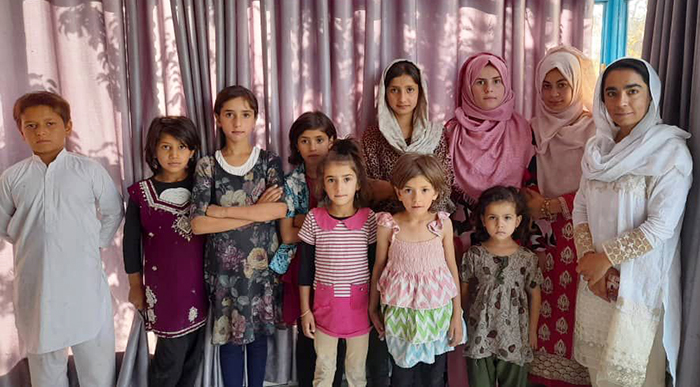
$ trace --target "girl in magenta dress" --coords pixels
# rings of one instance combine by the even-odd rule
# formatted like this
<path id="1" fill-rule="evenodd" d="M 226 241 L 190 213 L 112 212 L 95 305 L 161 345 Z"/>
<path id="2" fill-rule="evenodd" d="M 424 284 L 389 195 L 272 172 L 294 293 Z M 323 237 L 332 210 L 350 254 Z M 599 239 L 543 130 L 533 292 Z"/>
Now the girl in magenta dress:
<path id="1" fill-rule="evenodd" d="M 193 168 L 200 141 L 196 128 L 190 120 L 184 117 L 158 117 L 151 123 L 146 144 L 146 159 L 155 176 L 138 182 L 128 188 L 129 196 L 123 243 L 125 267 L 130 283 L 129 301 L 142 311 L 147 329 L 155 333 L 158 338 L 154 357 L 149 368 L 149 384 L 156 386 L 193 386 L 202 356 L 203 344 L 203 329 L 208 311 L 208 303 L 204 285 L 203 264 L 204 238 L 192 234 L 189 218 Z"/>

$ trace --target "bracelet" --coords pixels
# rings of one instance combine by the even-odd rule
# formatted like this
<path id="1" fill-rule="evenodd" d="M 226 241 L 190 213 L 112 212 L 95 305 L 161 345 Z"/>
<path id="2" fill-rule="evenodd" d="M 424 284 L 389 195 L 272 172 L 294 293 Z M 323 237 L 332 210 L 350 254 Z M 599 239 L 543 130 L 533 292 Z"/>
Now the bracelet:
<path id="1" fill-rule="evenodd" d="M 547 198 L 545 198 L 542 203 L 540 210 L 541 213 L 543 217 L 544 218 L 549 221 L 552 222 L 556 220 L 556 215 L 551 212 L 550 207 L 551 199 Z"/>
<path id="2" fill-rule="evenodd" d="M 308 314 L 311 313 L 311 309 L 308 309 L 308 310 L 301 314 L 300 317 L 300 318 L 303 317 Z"/>

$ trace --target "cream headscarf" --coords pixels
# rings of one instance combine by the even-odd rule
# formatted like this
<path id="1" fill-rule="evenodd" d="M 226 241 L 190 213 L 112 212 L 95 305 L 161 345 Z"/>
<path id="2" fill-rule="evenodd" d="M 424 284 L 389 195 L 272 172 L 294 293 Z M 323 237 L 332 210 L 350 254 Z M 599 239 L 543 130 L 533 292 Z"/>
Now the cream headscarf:
<path id="1" fill-rule="evenodd" d="M 420 66 L 410 60 L 404 59 L 397 59 L 387 66 L 383 73 L 380 81 L 377 99 L 378 111 L 378 122 L 380 131 L 389 144 L 400 153 L 411 152 L 425 154 L 433 154 L 441 139 L 444 127 L 439 123 L 429 121 L 428 104 L 427 92 L 428 92 L 426 79 Z M 418 69 L 420 76 L 420 86 L 424 92 L 420 96 L 413 114 L 413 129 L 410 145 L 406 144 L 403 134 L 391 107 L 387 104 L 385 96 L 385 78 L 389 69 L 395 64 L 403 61 L 413 64 Z"/>
<path id="2" fill-rule="evenodd" d="M 537 176 L 540 192 L 546 197 L 555 197 L 577 191 L 581 176 L 580 164 L 586 142 L 595 134 L 595 125 L 591 111 L 595 78 L 591 61 L 580 51 L 570 46 L 558 46 L 549 50 L 538 66 L 535 80 L 538 96 L 536 110 L 536 116 L 532 118 L 531 125 L 536 139 Z M 555 112 L 545 105 L 542 98 L 542 84 L 548 72 L 556 68 L 567 81 L 573 90 L 571 104 L 562 112 Z"/>

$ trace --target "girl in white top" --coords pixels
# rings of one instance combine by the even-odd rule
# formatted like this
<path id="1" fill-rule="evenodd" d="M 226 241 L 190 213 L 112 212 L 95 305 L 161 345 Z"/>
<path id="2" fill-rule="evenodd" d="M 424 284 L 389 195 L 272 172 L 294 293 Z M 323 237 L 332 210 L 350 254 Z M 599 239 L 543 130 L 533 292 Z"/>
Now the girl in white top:
<path id="1" fill-rule="evenodd" d="M 582 177 L 573 212 L 576 246 L 579 262 L 576 270 L 581 276 L 577 297 L 574 347 L 575 359 L 588 368 L 593 386 L 664 386 L 665 368 L 664 358 L 668 358 L 668 368 L 675 382 L 681 326 L 679 238 L 686 197 L 691 184 L 692 161 L 685 141 L 690 135 L 677 127 L 662 124 L 659 111 L 661 85 L 657 74 L 649 64 L 639 59 L 624 58 L 611 64 L 599 79 L 594 96 L 593 112 L 597 130 L 595 137 L 587 143 L 582 162 Z M 608 280 L 615 269 L 619 270 L 619 290 L 614 282 Z"/>

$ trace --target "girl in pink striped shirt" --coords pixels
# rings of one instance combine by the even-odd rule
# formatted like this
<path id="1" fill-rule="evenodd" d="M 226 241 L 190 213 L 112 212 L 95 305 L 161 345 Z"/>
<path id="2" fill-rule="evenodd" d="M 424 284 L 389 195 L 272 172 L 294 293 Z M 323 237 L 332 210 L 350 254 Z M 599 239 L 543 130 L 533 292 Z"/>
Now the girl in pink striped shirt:
<path id="1" fill-rule="evenodd" d="M 366 386 L 365 366 L 369 334 L 371 327 L 367 313 L 369 301 L 369 258 L 375 255 L 377 219 L 371 209 L 362 206 L 367 203 L 369 194 L 367 177 L 360 150 L 354 140 L 344 139 L 335 142 L 325 159 L 320 163 L 317 175 L 320 180 L 316 185 L 319 198 L 319 206 L 308 213 L 299 232 L 302 262 L 299 277 L 303 333 L 313 340 L 317 356 L 313 386 L 331 386 L 335 373 L 338 338 L 346 339 L 347 348 L 345 364 L 346 376 L 350 387 Z M 315 291 L 312 308 L 310 304 L 310 291 L 312 285 Z"/>

